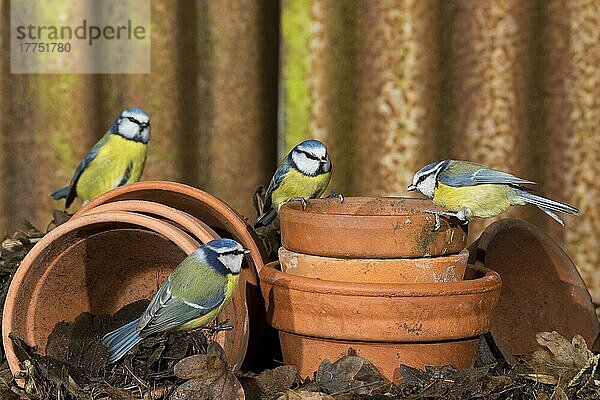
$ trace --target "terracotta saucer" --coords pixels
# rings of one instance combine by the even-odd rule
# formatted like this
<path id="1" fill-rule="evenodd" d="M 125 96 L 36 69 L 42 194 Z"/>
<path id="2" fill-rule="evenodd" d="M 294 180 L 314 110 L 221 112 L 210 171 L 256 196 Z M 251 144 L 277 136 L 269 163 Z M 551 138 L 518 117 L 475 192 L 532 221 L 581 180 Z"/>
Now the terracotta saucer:
<path id="1" fill-rule="evenodd" d="M 581 335 L 590 347 L 599 333 L 599 326 L 591 297 L 584 282 L 573 263 L 557 242 L 530 223 L 515 219 L 504 219 L 490 225 L 482 234 L 478 240 L 469 247 L 471 253 L 468 262 L 492 269 L 500 274 L 503 284 L 500 298 L 493 315 L 494 335 L 497 342 L 505 347 L 505 352 L 515 355 L 524 354 L 537 347 L 535 333 L 545 331 L 556 331 L 569 340 L 576 334 Z"/>

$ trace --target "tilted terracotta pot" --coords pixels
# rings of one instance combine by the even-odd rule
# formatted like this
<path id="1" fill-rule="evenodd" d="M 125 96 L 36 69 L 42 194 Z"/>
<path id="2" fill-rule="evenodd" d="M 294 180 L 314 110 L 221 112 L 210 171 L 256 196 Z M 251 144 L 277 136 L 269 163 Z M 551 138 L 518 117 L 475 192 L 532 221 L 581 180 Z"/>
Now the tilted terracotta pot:
<path id="1" fill-rule="evenodd" d="M 202 244 L 220 237 L 212 228 L 196 218 L 184 212 L 162 204 L 143 200 L 123 200 L 103 204 L 77 213 L 73 218 L 78 218 L 85 215 L 96 214 L 115 211 L 123 211 L 134 212 L 159 217 L 177 227 L 183 229 Z M 244 290 L 238 290 L 231 302 L 217 317 L 218 322 L 228 321 L 235 327 L 241 328 L 228 331 L 221 331 L 215 335 L 215 339 L 230 353 L 228 361 L 233 369 L 239 368 L 245 357 L 248 345 L 249 335 L 247 327 L 249 323 L 249 315 L 246 294 Z M 245 273 L 241 274 L 239 286 L 244 287 L 249 272 L 247 268 Z"/>
<path id="2" fill-rule="evenodd" d="M 141 200 L 123 200 L 99 205 L 93 208 L 85 209 L 75 214 L 75 218 L 85 215 L 101 213 L 109 211 L 122 211 L 135 212 L 153 216 L 166 220 L 172 224 L 185 231 L 203 243 L 220 237 L 211 227 L 194 217 L 180 210 L 158 203 Z"/>
<path id="3" fill-rule="evenodd" d="M 143 200 L 162 204 L 186 213 L 192 216 L 206 224 L 222 237 L 230 237 L 240 242 L 243 246 L 251 251 L 250 257 L 247 257 L 248 262 L 247 280 L 249 284 L 258 285 L 258 271 L 263 267 L 263 256 L 267 256 L 264 248 L 260 247 L 260 243 L 254 231 L 237 213 L 225 203 L 207 192 L 181 183 L 166 181 L 143 181 L 122 186 L 105 193 L 89 202 L 77 211 L 74 218 L 86 213 L 91 209 L 103 204 L 124 200 Z"/>
<path id="4" fill-rule="evenodd" d="M 373 283 L 402 283 L 453 282 L 463 279 L 469 254 L 466 249 L 457 254 L 451 255 L 427 258 L 391 259 L 368 259 L 353 258 L 349 259 L 317 256 L 294 252 L 282 247 L 278 251 L 282 271 L 292 274 L 312 278 L 337 281 Z"/>
<path id="5" fill-rule="evenodd" d="M 494 340 L 503 342 L 505 354 L 525 354 L 539 347 L 536 341 L 536 333 L 546 331 L 556 331 L 570 340 L 574 335 L 581 335 L 590 348 L 598 334 L 600 328 L 590 294 L 575 265 L 558 243 L 535 226 L 523 220 L 511 219 L 503 219 L 488 226 L 478 240 L 469 247 L 473 250 L 470 260 L 477 265 L 491 266 L 501 275 L 503 282 L 503 290 L 494 314 Z"/>
<path id="6" fill-rule="evenodd" d="M 200 245 L 197 241 L 184 232 L 168 223 L 143 215 L 124 212 L 107 212 L 102 214 L 86 215 L 63 224 L 51 231 L 38 242 L 26 256 L 17 270 L 9 287 L 4 307 L 2 326 L 3 343 L 9 365 L 13 373 L 19 370 L 18 360 L 8 334 L 13 332 L 25 340 L 28 344 L 37 346 L 43 353 L 49 336 L 56 324 L 62 321 L 72 321 L 83 312 L 98 314 L 113 314 L 124 306 L 140 299 L 150 299 L 163 281 L 180 261 Z"/>
<path id="7" fill-rule="evenodd" d="M 428 200 L 388 197 L 347 197 L 342 204 L 337 198 L 307 200 L 307 209 L 303 211 L 299 202 L 290 202 L 282 206 L 280 213 L 282 244 L 285 248 L 295 252 L 329 257 L 350 258 L 399 258 L 430 257 L 459 253 L 466 245 L 467 229 L 465 225 L 442 218 L 441 228 L 433 232 L 434 216 L 422 210 L 437 208 Z"/>
<path id="8" fill-rule="evenodd" d="M 301 376 L 309 376 L 315 371 L 323 358 L 335 359 L 351 347 L 371 361 L 389 380 L 397 377 L 399 364 L 406 364 L 421 368 L 427 365 L 453 365 L 459 368 L 472 367 L 479 336 L 490 328 L 493 308 L 499 298 L 501 282 L 497 273 L 483 267 L 467 266 L 477 278 L 448 283 L 398 284 L 362 283 L 320 280 L 295 275 L 279 271 L 279 262 L 267 264 L 260 274 L 262 290 L 266 305 L 269 324 L 279 329 L 284 361 L 298 366 Z"/>
<path id="9" fill-rule="evenodd" d="M 255 358 L 262 350 L 263 331 L 266 325 L 263 304 L 259 286 L 258 273 L 263 267 L 263 256 L 266 260 L 267 253 L 254 231 L 238 213 L 221 200 L 204 191 L 181 183 L 165 181 L 144 181 L 122 186 L 105 193 L 86 204 L 72 218 L 76 218 L 95 208 L 106 204 L 126 200 L 142 200 L 164 205 L 188 214 L 209 227 L 222 237 L 227 237 L 235 239 L 252 252 L 246 258 L 241 270 L 239 287 L 229 307 L 222 312 L 220 316 L 228 317 L 232 323 L 244 313 L 250 322 L 239 326 L 247 340 L 244 348 L 239 348 L 239 354 L 246 354 L 245 362 L 252 364 Z M 231 334 L 225 337 L 232 338 Z"/>

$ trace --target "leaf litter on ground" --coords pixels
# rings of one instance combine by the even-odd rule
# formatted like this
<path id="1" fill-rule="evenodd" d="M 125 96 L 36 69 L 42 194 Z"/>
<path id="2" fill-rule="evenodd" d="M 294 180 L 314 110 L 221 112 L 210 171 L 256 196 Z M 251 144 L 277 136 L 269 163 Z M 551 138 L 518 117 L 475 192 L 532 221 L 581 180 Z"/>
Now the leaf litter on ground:
<path id="1" fill-rule="evenodd" d="M 398 366 L 398 379 L 388 382 L 367 359 L 359 357 L 353 349 L 335 361 L 324 360 L 312 377 L 301 379 L 295 366 L 285 365 L 258 373 L 248 372 L 233 374 L 225 363 L 224 352 L 212 339 L 210 330 L 172 333 L 148 337 L 119 362 L 106 366 L 107 351 L 101 343 L 102 335 L 137 316 L 147 306 L 147 301 L 140 301 L 125 307 L 113 316 L 96 316 L 84 313 L 71 323 L 62 322 L 56 326 L 48 341 L 44 356 L 17 337 L 12 338 L 23 362 L 21 370 L 16 377 L 25 380 L 26 386 L 22 389 L 16 385 L 3 354 L 0 369 L 0 399 L 157 399 L 246 399 L 275 400 L 432 399 L 600 399 L 600 378 L 598 374 L 598 349 L 589 350 L 582 338 L 577 336 L 570 341 L 555 332 L 541 332 L 536 336 L 540 348 L 520 358 L 512 368 L 498 356 L 480 356 L 475 368 L 460 370 L 450 366 L 430 367 L 422 370 L 403 365 Z M 27 223 L 24 228 L 1 243 L 0 282 L 2 305 L 12 276 L 25 255 L 44 234 Z M 54 227 L 70 217 L 56 212 Z"/>

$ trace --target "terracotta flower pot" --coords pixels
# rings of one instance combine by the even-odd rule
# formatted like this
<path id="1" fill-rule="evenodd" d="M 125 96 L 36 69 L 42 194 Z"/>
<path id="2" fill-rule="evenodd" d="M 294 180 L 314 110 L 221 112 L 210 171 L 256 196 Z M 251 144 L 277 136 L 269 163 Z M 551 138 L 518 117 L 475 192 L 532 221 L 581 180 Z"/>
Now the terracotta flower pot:
<path id="1" fill-rule="evenodd" d="M 427 365 L 453 365 L 459 368 L 472 367 L 479 336 L 490 328 L 493 308 L 499 298 L 501 282 L 497 273 L 483 267 L 467 266 L 477 277 L 473 279 L 447 283 L 401 284 L 361 283 L 320 280 L 289 274 L 278 270 L 279 262 L 267 264 L 260 274 L 262 289 L 266 304 L 269 323 L 279 330 L 284 360 L 297 366 L 302 376 L 310 376 L 323 358 L 335 359 L 351 347 L 370 360 L 389 380 L 397 377 L 399 364 L 406 364 L 421 368 Z"/>
<path id="2" fill-rule="evenodd" d="M 43 352 L 46 346 L 48 337 L 58 322 L 72 321 L 83 312 L 98 314 L 113 314 L 122 307 L 140 299 L 150 299 L 163 281 L 180 261 L 199 246 L 197 241 L 181 230 L 167 223 L 148 216 L 124 212 L 108 212 L 100 214 L 86 215 L 63 224 L 51 231 L 38 242 L 27 255 L 17 270 L 9 287 L 4 307 L 2 326 L 3 343 L 10 369 L 14 374 L 20 367 L 8 334 L 14 332 L 28 343 L 37 346 Z"/>
<path id="3" fill-rule="evenodd" d="M 434 216 L 422 210 L 436 208 L 429 200 L 387 197 L 347 197 L 341 205 L 338 199 L 315 199 L 307 201 L 307 208 L 303 211 L 299 202 L 288 202 L 281 208 L 280 219 L 282 242 L 283 246 L 290 250 L 301 253 L 330 257 L 351 258 L 405 258 L 438 256 L 459 253 L 466 245 L 466 225 L 450 224 L 443 218 L 440 230 L 433 231 Z"/>
<path id="4" fill-rule="evenodd" d="M 187 232 L 201 244 L 220 237 L 211 227 L 194 217 L 184 212 L 162 204 L 143 200 L 123 200 L 103 204 L 78 212 L 74 217 L 75 219 L 85 215 L 98 214 L 115 211 L 123 211 L 141 213 L 158 217 Z M 228 351 L 230 364 L 233 369 L 239 368 L 245 357 L 247 350 L 249 338 L 249 332 L 247 328 L 249 321 L 249 316 L 246 292 L 238 289 L 231 303 L 216 317 L 219 322 L 228 321 L 235 327 L 243 327 L 239 329 L 235 329 L 228 331 L 222 331 L 216 334 L 215 339 Z M 244 287 L 248 271 L 242 276 L 240 287 Z"/>
<path id="5" fill-rule="evenodd" d="M 313 278 L 336 281 L 374 283 L 411 283 L 454 282 L 463 279 L 469 254 L 466 249 L 457 254 L 451 255 L 427 258 L 393 259 L 365 259 L 355 258 L 349 259 L 317 256 L 293 252 L 282 246 L 278 252 L 282 272 Z"/>
<path id="6" fill-rule="evenodd" d="M 180 210 L 158 203 L 141 200 L 125 200 L 98 205 L 94 208 L 86 209 L 78 213 L 73 217 L 77 218 L 83 215 L 88 215 L 94 213 L 101 213 L 109 211 L 124 211 L 141 213 L 157 217 L 166 220 L 181 229 L 185 231 L 203 243 L 220 237 L 211 227 L 194 217 Z"/>
<path id="7" fill-rule="evenodd" d="M 240 353 L 248 353 L 245 361 L 252 364 L 254 355 L 264 352 L 262 346 L 263 331 L 266 325 L 263 304 L 259 286 L 258 273 L 263 268 L 263 257 L 267 258 L 267 253 L 254 231 L 237 213 L 225 203 L 208 193 L 196 188 L 181 183 L 165 181 L 144 181 L 122 186 L 105 193 L 86 204 L 72 218 L 77 218 L 95 208 L 105 204 L 126 200 L 142 200 L 161 204 L 183 212 L 195 218 L 209 227 L 222 237 L 234 238 L 252 253 L 246 258 L 240 274 L 239 288 L 230 305 L 220 315 L 230 319 L 230 323 L 243 318 L 249 318 L 249 324 L 244 324 L 240 326 L 247 340 L 244 348 L 240 348 Z"/>
<path id="8" fill-rule="evenodd" d="M 238 214 L 225 203 L 208 193 L 201 190 L 181 183 L 165 181 L 143 181 L 122 186 L 105 193 L 89 202 L 77 211 L 74 218 L 79 216 L 100 205 L 123 200 L 143 200 L 162 204 L 186 213 L 201 221 L 210 227 L 222 237 L 230 237 L 236 240 L 251 251 L 250 257 L 248 258 L 250 270 L 246 272 L 248 284 L 258 285 L 258 277 L 257 272 L 263 267 L 263 256 L 266 256 L 266 252 L 260 245 L 260 241 L 256 236 L 254 231 Z"/>

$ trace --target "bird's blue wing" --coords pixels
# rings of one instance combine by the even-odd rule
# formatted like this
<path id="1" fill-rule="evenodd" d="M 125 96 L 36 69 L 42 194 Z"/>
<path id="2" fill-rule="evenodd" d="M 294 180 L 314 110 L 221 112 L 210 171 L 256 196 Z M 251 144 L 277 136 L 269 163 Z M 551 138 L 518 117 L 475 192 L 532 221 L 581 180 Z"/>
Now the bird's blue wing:
<path id="1" fill-rule="evenodd" d="M 278 168 L 272 178 L 265 195 L 265 203 L 263 209 L 263 213 L 268 212 L 272 207 L 272 203 L 271 196 L 274 191 L 280 186 L 283 180 L 289 171 L 290 167 L 288 163 L 284 160 Z"/>
<path id="2" fill-rule="evenodd" d="M 70 205 L 76 196 L 76 186 L 79 179 L 81 175 L 85 169 L 95 158 L 100 150 L 106 142 L 110 133 L 108 132 L 98 141 L 86 155 L 77 167 L 69 185 L 69 191 L 66 198 L 66 208 Z"/>
<path id="3" fill-rule="evenodd" d="M 170 330 L 199 317 L 211 311 L 225 300 L 225 290 L 227 283 L 227 277 L 206 265 L 206 260 L 187 256 L 161 286 L 145 311 L 142 315 L 138 324 L 138 328 L 143 336 L 156 332 Z"/>
<path id="4" fill-rule="evenodd" d="M 142 316 L 138 324 L 138 329 L 143 337 L 158 332 L 168 331 L 176 328 L 209 312 L 222 303 L 225 299 L 225 295 L 223 291 L 201 302 L 197 302 L 193 300 L 188 301 L 178 298 L 172 296 L 170 281 L 168 280 L 163 285 Z"/>
<path id="5" fill-rule="evenodd" d="M 515 185 L 524 184 L 534 184 L 534 182 L 520 178 L 505 172 L 489 168 L 479 164 L 463 161 L 451 161 L 448 165 L 438 176 L 438 181 L 446 185 L 454 187 L 473 186 L 483 184 L 511 184 Z"/>

